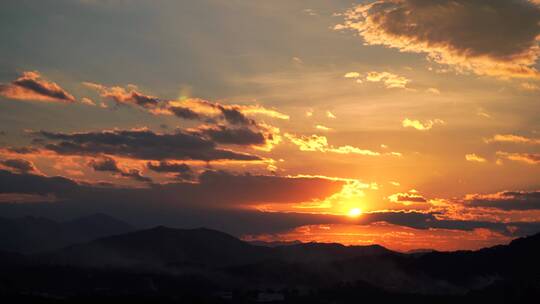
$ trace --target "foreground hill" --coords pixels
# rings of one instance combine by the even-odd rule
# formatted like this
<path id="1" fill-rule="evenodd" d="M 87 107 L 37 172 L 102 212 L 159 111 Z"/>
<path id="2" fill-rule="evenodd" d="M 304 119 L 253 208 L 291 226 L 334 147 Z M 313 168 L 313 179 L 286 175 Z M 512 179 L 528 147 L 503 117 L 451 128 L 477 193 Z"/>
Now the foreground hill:
<path id="1" fill-rule="evenodd" d="M 434 252 L 420 254 L 407 254 L 397 253 L 380 246 L 345 246 L 338 244 L 307 243 L 269 247 L 253 245 L 221 232 L 208 229 L 175 229 L 164 227 L 155 228 L 106 237 L 42 254 L 26 256 L 10 253 L 0 253 L 0 297 L 7 296 L 19 299 L 21 295 L 32 295 L 42 299 L 43 294 L 60 299 L 85 299 L 89 296 L 100 298 L 119 297 L 139 300 L 145 297 L 164 297 L 172 303 L 188 299 L 190 303 L 228 303 L 230 298 L 239 303 L 253 303 L 260 292 L 280 292 L 276 298 L 291 303 L 357 303 L 361 300 L 396 301 L 407 299 L 423 303 L 487 302 L 494 303 L 523 302 L 530 297 L 540 295 L 540 267 L 537 259 L 540 253 L 540 234 L 516 240 L 507 245 L 483 249 L 478 251 Z"/>

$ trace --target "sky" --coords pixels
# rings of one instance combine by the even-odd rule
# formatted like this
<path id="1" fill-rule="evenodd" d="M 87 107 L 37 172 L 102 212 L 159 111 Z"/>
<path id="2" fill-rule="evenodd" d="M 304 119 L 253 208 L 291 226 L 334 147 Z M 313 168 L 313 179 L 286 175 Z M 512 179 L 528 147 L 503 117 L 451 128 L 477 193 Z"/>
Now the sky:
<path id="1" fill-rule="evenodd" d="M 164 225 L 181 228 L 204 227 L 222 230 L 247 240 L 337 242 L 349 245 L 380 244 L 394 250 L 432 249 L 445 250 L 474 249 L 508 242 L 514 238 L 540 232 L 540 4 L 533 0 L 380 0 L 376 1 L 274 0 L 201 0 L 197 1 L 147 0 L 4 0 L 0 5 L 0 216 L 17 217 L 30 215 L 61 219 L 102 212 L 142 227 Z"/>

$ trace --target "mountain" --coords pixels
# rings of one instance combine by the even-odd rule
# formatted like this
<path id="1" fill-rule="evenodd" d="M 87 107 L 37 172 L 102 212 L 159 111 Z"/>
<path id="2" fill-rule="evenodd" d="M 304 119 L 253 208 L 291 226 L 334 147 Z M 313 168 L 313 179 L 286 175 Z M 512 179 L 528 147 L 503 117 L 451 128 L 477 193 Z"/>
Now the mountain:
<path id="1" fill-rule="evenodd" d="M 5 218 L 0 218 L 0 251 L 16 252 L 23 253 L 34 253 L 54 250 L 62 248 L 71 244 L 87 242 L 96 238 L 111 235 L 125 233 L 134 229 L 131 226 L 123 222 L 103 214 L 95 214 L 93 215 L 84 217 L 65 222 L 59 222 L 44 218 L 38 217 L 27 217 L 11 219 Z"/>
<path id="2" fill-rule="evenodd" d="M 508 244 L 475 251 L 431 252 L 409 254 L 397 253 L 380 246 L 345 246 L 338 244 L 308 243 L 269 247 L 253 245 L 221 232 L 209 229 L 177 229 L 160 227 L 105 237 L 45 253 L 24 256 L 0 251 L 0 299 L 3 291 L 18 298 L 21 294 L 67 298 L 77 295 L 107 297 L 128 296 L 138 300 L 147 297 L 167 297 L 165 303 L 178 303 L 182 298 L 194 303 L 232 303 L 219 300 L 222 295 L 239 303 L 255 303 L 259 292 L 285 299 L 289 303 L 356 303 L 360 301 L 378 301 L 382 303 L 408 300 L 420 303 L 509 303 L 522 302 L 531 296 L 540 297 L 540 267 L 537 259 L 540 253 L 540 234 L 515 240 Z"/>
<path id="3" fill-rule="evenodd" d="M 176 229 L 160 226 L 156 228 L 98 239 L 89 243 L 71 246 L 51 255 L 57 260 L 69 264 L 93 266 L 105 265 L 112 267 L 156 267 L 160 268 L 203 267 L 215 267 L 249 263 L 266 257 L 270 249 L 265 247 L 253 246 L 229 235 L 218 231 L 203 228 L 195 229 Z"/>
<path id="4" fill-rule="evenodd" d="M 258 246 L 245 242 L 225 233 L 205 228 L 193 229 L 176 229 L 160 226 L 156 228 L 98 239 L 89 243 L 71 246 L 55 253 L 56 260 L 71 264 L 96 266 L 101 265 L 127 267 L 140 266 L 165 268 L 200 267 L 223 267 L 258 263 L 267 260 L 276 260 L 289 262 L 330 261 L 370 255 L 388 254 L 392 252 L 380 246 L 353 246 L 349 247 L 338 244 L 323 244 L 311 243 L 272 247 Z"/>

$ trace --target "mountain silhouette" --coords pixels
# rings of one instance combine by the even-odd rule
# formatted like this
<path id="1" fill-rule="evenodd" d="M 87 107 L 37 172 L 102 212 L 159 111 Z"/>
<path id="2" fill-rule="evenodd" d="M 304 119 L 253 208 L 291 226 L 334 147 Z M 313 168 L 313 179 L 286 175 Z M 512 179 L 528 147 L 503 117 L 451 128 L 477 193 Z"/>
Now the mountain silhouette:
<path id="1" fill-rule="evenodd" d="M 289 303 L 356 303 L 359 299 L 358 294 L 363 294 L 362 299 L 391 301 L 409 299 L 424 303 L 486 302 L 494 303 L 521 302 L 528 297 L 540 295 L 540 267 L 537 262 L 540 251 L 540 234 L 514 240 L 510 243 L 474 251 L 397 253 L 378 245 L 364 246 L 347 246 L 329 243 L 297 243 L 272 246 L 258 246 L 219 231 L 204 228 L 190 229 L 178 229 L 159 226 L 155 228 L 111 235 L 49 251 L 25 255 L 5 250 L 0 251 L 0 299 L 3 291 L 19 299 L 20 294 L 52 294 L 58 297 L 69 297 L 73 295 L 113 296 L 128 295 L 165 297 L 188 299 L 192 302 L 215 303 L 222 293 L 244 303 L 256 302 L 253 291 L 281 290 L 288 293 Z M 97 235 L 127 227 L 105 215 L 96 215 L 62 223 L 39 218 L 26 218 L 19 223 L 29 223 L 32 233 L 38 226 L 49 229 L 26 240 L 43 242 L 57 232 L 55 247 L 59 246 L 67 227 L 87 237 L 92 234 Z"/>
<path id="2" fill-rule="evenodd" d="M 27 253 L 34 253 L 54 250 L 59 249 L 71 244 L 86 242 L 100 237 L 124 233 L 133 230 L 133 227 L 126 223 L 103 214 L 95 214 L 64 222 L 60 222 L 40 217 L 27 217 L 11 219 L 7 218 L 0 218 L 0 251 Z"/>

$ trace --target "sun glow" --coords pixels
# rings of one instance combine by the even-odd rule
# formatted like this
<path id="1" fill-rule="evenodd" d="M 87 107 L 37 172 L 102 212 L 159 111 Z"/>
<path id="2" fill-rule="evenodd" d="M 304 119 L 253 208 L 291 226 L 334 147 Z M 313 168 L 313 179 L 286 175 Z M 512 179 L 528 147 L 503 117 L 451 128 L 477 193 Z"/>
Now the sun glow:
<path id="1" fill-rule="evenodd" d="M 353 208 L 349 210 L 348 215 L 350 217 L 357 217 L 361 215 L 362 213 L 361 209 L 357 208 Z"/>

